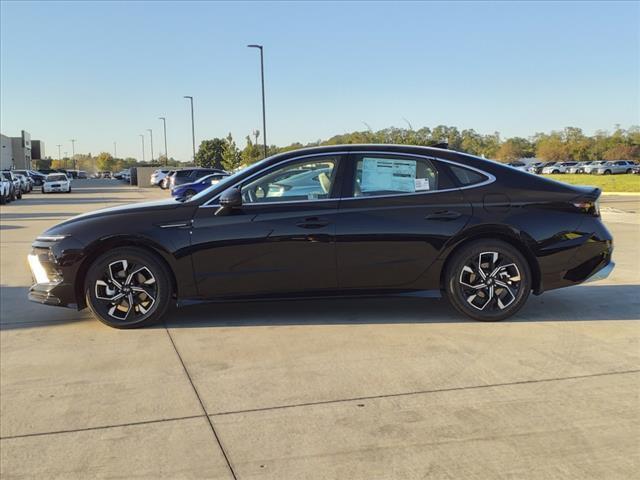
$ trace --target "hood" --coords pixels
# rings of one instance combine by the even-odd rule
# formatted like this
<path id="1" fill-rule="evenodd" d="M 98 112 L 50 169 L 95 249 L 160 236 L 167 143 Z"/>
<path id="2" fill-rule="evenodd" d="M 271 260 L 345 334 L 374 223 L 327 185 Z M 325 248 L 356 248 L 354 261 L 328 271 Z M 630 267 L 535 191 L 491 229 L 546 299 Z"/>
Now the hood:
<path id="1" fill-rule="evenodd" d="M 122 205 L 113 207 L 109 207 L 92 211 L 72 217 L 58 224 L 53 228 L 57 229 L 59 227 L 68 225 L 77 221 L 92 218 L 122 214 L 135 213 L 141 211 L 152 210 L 172 209 L 182 205 L 174 199 L 167 199 L 165 200 L 153 201 Z"/>

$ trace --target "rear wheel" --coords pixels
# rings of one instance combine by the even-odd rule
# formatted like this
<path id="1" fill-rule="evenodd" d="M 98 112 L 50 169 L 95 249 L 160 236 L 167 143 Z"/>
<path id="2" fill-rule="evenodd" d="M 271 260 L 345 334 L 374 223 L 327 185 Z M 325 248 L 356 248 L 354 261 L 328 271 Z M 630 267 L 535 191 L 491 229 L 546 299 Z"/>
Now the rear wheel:
<path id="1" fill-rule="evenodd" d="M 496 240 L 481 240 L 467 245 L 457 252 L 448 265 L 445 278 L 445 284 L 447 296 L 452 305 L 460 312 L 476 320 L 485 321 L 497 321 L 505 319 L 516 313 L 526 302 L 531 290 L 531 273 L 527 261 L 517 249 L 507 243 Z"/>
<path id="2" fill-rule="evenodd" d="M 604 173 L 604 175 L 610 175 L 612 173 L 611 170 L 605 170 Z"/>
<path id="3" fill-rule="evenodd" d="M 632 169 L 630 168 L 626 170 L 626 174 L 630 174 L 632 173 Z"/>
<path id="4" fill-rule="evenodd" d="M 114 328 L 136 328 L 156 323 L 161 320 L 170 304 L 172 293 L 170 273 L 164 263 L 154 255 L 142 249 L 125 247 L 115 249 L 97 258 L 90 267 L 86 275 L 84 289 L 87 303 L 94 314 L 100 321 Z"/>

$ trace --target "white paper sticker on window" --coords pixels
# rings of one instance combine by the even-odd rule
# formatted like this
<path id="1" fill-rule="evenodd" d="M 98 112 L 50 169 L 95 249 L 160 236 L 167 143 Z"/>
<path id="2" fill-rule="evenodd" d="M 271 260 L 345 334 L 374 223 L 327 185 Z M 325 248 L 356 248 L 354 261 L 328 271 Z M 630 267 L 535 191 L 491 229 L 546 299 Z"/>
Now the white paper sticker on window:
<path id="1" fill-rule="evenodd" d="M 414 192 L 416 189 L 415 179 L 416 173 L 416 161 L 412 160 L 389 159 L 375 158 L 364 158 L 362 162 L 362 169 L 361 188 L 362 192 L 378 192 L 382 191 L 405 192 Z"/>
<path id="2" fill-rule="evenodd" d="M 415 191 L 421 191 L 430 190 L 430 186 L 429 179 L 427 178 L 416 178 L 415 181 Z"/>

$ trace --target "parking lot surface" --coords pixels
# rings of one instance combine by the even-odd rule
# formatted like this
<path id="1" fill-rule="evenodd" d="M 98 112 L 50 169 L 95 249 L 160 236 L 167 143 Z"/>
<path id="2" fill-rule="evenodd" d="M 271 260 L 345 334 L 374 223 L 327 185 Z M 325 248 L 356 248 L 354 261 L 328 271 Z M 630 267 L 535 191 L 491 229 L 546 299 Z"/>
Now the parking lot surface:
<path id="1" fill-rule="evenodd" d="M 204 304 L 173 310 L 165 326 L 123 332 L 103 326 L 88 313 L 33 304 L 25 299 L 31 279 L 25 259 L 33 239 L 46 228 L 73 215 L 103 207 L 169 196 L 165 190 L 132 188 L 114 180 L 74 181 L 72 194 L 44 195 L 36 192 L 0 209 L 0 471 L 2 478 L 200 478 L 339 479 L 633 478 L 640 469 L 640 196 L 603 196 L 603 219 L 614 236 L 616 269 L 606 281 L 535 295 L 514 319 L 500 323 L 481 323 L 465 320 L 443 300 L 396 298 L 340 299 Z"/>

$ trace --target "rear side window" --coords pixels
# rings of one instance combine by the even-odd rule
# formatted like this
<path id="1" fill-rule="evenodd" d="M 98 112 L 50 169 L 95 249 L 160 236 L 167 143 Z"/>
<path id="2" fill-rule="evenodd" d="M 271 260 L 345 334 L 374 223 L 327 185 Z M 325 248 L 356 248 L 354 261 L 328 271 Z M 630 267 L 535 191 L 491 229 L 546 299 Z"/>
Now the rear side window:
<path id="1" fill-rule="evenodd" d="M 176 177 L 185 177 L 189 176 L 192 171 L 186 170 L 180 170 L 182 171 L 177 171 L 175 174 Z"/>
<path id="2" fill-rule="evenodd" d="M 475 171 L 466 168 L 453 165 L 448 166 L 459 183 L 463 186 L 469 186 L 477 184 L 487 180 L 487 177 Z"/>
<path id="3" fill-rule="evenodd" d="M 357 159 L 354 179 L 353 192 L 353 197 L 361 197 L 386 195 L 397 195 L 429 192 L 451 187 L 450 182 L 444 177 L 431 160 L 425 158 L 370 154 L 361 156 Z"/>

